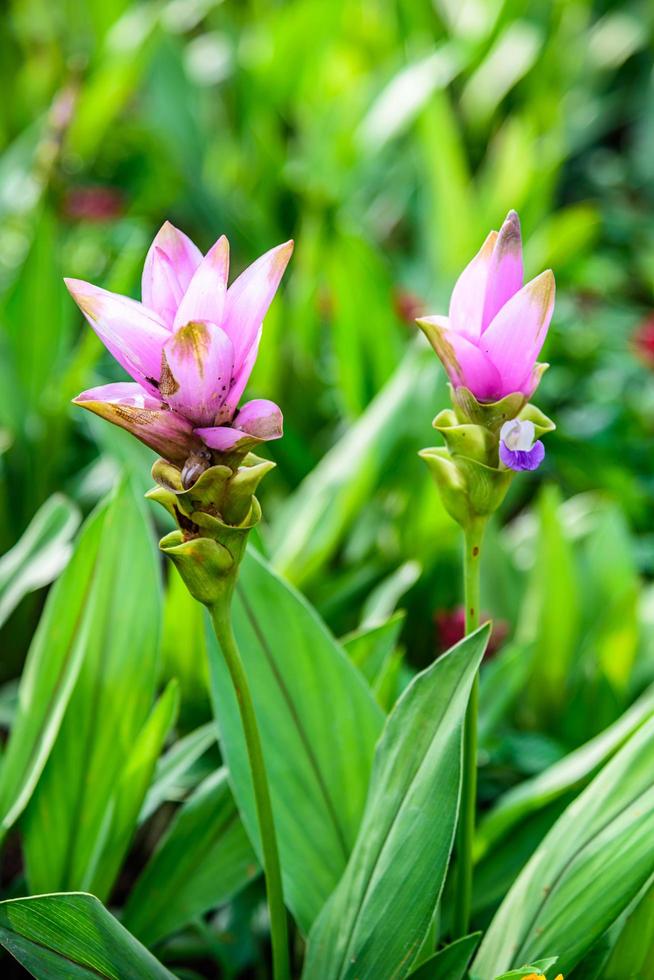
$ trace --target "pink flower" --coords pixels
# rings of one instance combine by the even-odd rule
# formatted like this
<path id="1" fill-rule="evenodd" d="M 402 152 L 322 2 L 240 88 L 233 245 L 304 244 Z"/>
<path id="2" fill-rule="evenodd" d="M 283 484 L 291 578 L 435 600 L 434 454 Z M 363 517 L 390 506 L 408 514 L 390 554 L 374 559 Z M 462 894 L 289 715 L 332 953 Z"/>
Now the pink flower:
<path id="1" fill-rule="evenodd" d="M 555 285 L 552 270 L 547 270 L 523 286 L 522 247 L 518 214 L 511 210 L 498 233 L 492 230 L 478 253 L 460 275 L 451 296 L 449 316 L 431 316 L 417 320 L 443 364 L 453 385 L 467 387 L 479 401 L 492 402 L 518 391 L 529 398 L 537 386 L 543 369 L 537 359 L 546 337 L 554 307 Z"/>
<path id="2" fill-rule="evenodd" d="M 293 243 L 289 241 L 263 254 L 227 288 L 229 244 L 223 235 L 204 256 L 187 236 L 166 221 L 155 238 L 146 258 L 142 279 L 142 303 L 75 279 L 65 280 L 70 293 L 110 353 L 134 380 L 130 383 L 109 384 L 83 392 L 74 402 L 126 429 L 172 463 L 182 466 L 191 455 L 245 451 L 259 442 L 282 436 L 282 413 L 272 401 L 258 399 L 237 407 L 255 362 L 265 316 L 292 253 Z"/>

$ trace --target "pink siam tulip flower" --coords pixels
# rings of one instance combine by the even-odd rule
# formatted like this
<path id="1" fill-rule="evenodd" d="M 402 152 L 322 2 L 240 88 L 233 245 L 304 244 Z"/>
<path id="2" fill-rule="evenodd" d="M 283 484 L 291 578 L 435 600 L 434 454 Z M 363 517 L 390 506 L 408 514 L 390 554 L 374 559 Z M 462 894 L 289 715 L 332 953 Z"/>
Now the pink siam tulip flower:
<path id="1" fill-rule="evenodd" d="M 79 280 L 65 279 L 68 289 L 101 341 L 134 381 L 104 385 L 81 393 L 74 402 L 126 429 L 165 458 L 179 466 L 197 455 L 211 461 L 215 453 L 241 453 L 258 443 L 282 436 L 282 413 L 276 404 L 259 398 L 237 408 L 256 359 L 264 319 L 294 248 L 290 241 L 266 252 L 227 287 L 230 245 L 223 235 L 204 256 L 187 236 L 166 221 L 155 238 L 146 258 L 142 279 L 142 303 L 113 293 Z"/>
<path id="2" fill-rule="evenodd" d="M 513 393 L 521 393 L 528 399 L 537 386 L 544 367 L 536 362 L 547 334 L 554 306 L 555 286 L 552 270 L 547 270 L 523 286 L 522 246 L 518 214 L 510 211 L 499 232 L 492 231 L 478 253 L 460 275 L 451 296 L 449 316 L 430 316 L 417 321 L 440 358 L 454 387 L 466 386 L 480 402 L 493 402 Z"/>

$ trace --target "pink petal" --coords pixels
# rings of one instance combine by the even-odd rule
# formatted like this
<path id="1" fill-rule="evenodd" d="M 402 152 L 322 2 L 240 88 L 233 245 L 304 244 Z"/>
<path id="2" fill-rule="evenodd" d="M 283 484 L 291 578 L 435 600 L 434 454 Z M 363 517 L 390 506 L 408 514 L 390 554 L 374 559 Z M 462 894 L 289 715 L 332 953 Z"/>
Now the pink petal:
<path id="1" fill-rule="evenodd" d="M 202 259 L 202 253 L 185 234 L 166 221 L 162 226 L 152 243 L 146 257 L 142 278 L 142 299 L 145 306 L 155 311 L 171 329 L 178 305 Z"/>
<path id="2" fill-rule="evenodd" d="M 420 319 L 417 322 L 427 337 L 443 364 L 453 385 L 468 387 L 479 401 L 491 401 L 501 396 L 501 379 L 499 373 L 490 360 L 482 351 L 463 335 L 450 329 L 448 319 L 444 317 L 434 316 Z"/>
<path id="3" fill-rule="evenodd" d="M 183 465 L 189 455 L 198 449 L 201 445 L 189 422 L 167 408 L 138 384 L 132 383 L 114 383 L 87 390 L 74 399 L 74 403 L 127 430 L 160 455 L 176 464 Z"/>
<path id="4" fill-rule="evenodd" d="M 255 342 L 265 315 L 276 292 L 293 250 L 293 242 L 289 241 L 268 251 L 245 270 L 230 286 L 227 293 L 223 323 L 223 327 L 234 342 L 236 368 L 240 367 Z"/>
<path id="5" fill-rule="evenodd" d="M 249 379 L 257 357 L 262 332 L 262 328 L 260 327 L 254 342 L 251 346 L 232 380 L 232 384 L 225 405 L 225 409 L 229 411 L 231 416 L 235 412 Z"/>
<path id="6" fill-rule="evenodd" d="M 280 408 L 272 401 L 265 399 L 254 399 L 244 404 L 234 418 L 234 424 L 244 431 L 263 441 L 267 441 L 281 438 L 283 434 L 283 417 Z"/>
<path id="7" fill-rule="evenodd" d="M 268 441 L 279 438 L 283 435 L 283 419 L 281 411 L 275 403 L 264 399 L 256 399 L 245 404 L 235 417 L 233 427 L 222 426 L 196 429 L 194 433 L 201 438 L 209 448 L 224 452 L 243 449 L 263 441 Z"/>
<path id="8" fill-rule="evenodd" d="M 260 440 L 239 429 L 228 426 L 198 428 L 194 430 L 195 435 L 202 439 L 206 446 L 216 451 L 226 453 L 235 450 L 245 450 L 252 446 L 257 444 Z"/>
<path id="9" fill-rule="evenodd" d="M 449 316 L 452 329 L 474 341 L 480 336 L 486 291 L 491 258 L 497 237 L 497 232 L 491 231 L 477 254 L 463 271 L 455 284 L 450 301 Z"/>
<path id="10" fill-rule="evenodd" d="M 193 321 L 178 329 L 170 336 L 164 348 L 160 392 L 168 405 L 196 425 L 208 425 L 214 422 L 223 406 L 229 390 L 233 371 L 234 353 L 231 341 L 221 328 L 207 321 Z"/>
<path id="11" fill-rule="evenodd" d="M 221 236 L 202 260 L 195 272 L 184 294 L 174 319 L 175 330 L 192 321 L 202 320 L 221 325 L 223 320 L 229 262 L 229 244 L 226 236 Z"/>
<path id="12" fill-rule="evenodd" d="M 555 282 L 552 270 L 547 270 L 527 284 L 505 304 L 483 334 L 480 346 L 492 361 L 501 375 L 503 394 L 521 390 L 531 376 L 531 372 L 545 340 L 551 319 L 555 300 Z"/>
<path id="13" fill-rule="evenodd" d="M 170 334 L 161 319 L 154 313 L 135 301 L 76 279 L 65 279 L 66 286 L 82 312 L 105 346 L 122 367 L 138 382 L 156 397 L 161 367 L 161 355 L 163 347 Z"/>
<path id="14" fill-rule="evenodd" d="M 510 211 L 502 226 L 494 246 L 489 266 L 481 329 L 483 332 L 502 307 L 523 285 L 523 270 L 520 222 L 516 211 Z"/>

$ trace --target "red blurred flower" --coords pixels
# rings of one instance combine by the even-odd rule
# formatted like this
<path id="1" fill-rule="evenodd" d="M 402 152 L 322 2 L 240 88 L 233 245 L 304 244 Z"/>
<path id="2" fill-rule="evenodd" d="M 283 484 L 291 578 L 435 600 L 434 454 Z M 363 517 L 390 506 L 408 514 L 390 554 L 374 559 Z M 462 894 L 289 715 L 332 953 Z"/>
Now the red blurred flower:
<path id="1" fill-rule="evenodd" d="M 465 633 L 465 607 L 461 605 L 449 610 L 440 610 L 435 613 L 434 618 L 439 652 L 444 652 L 464 637 Z M 488 658 L 496 654 L 503 644 L 509 634 L 509 624 L 503 620 L 494 620 L 492 631 L 485 657 Z M 480 618 L 482 623 L 492 617 L 482 612 Z"/>
<path id="2" fill-rule="evenodd" d="M 98 223 L 114 220 L 122 215 L 124 211 L 124 198 L 120 191 L 112 187 L 95 185 L 91 186 L 77 187 L 70 190 L 64 198 L 63 211 L 65 216 L 70 219 Z"/>
<path id="3" fill-rule="evenodd" d="M 415 327 L 415 320 L 425 313 L 426 306 L 422 299 L 416 294 L 401 287 L 396 287 L 393 292 L 393 305 L 396 316 L 402 321 L 412 327 Z"/>
<path id="4" fill-rule="evenodd" d="M 654 368 L 654 312 L 638 325 L 632 336 L 632 345 L 635 353 L 649 368 Z"/>

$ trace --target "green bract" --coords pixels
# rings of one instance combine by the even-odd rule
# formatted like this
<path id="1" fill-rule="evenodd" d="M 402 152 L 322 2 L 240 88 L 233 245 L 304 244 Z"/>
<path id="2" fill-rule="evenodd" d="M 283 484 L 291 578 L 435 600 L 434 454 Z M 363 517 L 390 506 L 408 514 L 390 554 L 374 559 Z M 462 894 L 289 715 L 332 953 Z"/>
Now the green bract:
<path id="1" fill-rule="evenodd" d="M 488 517 L 501 506 L 515 472 L 504 466 L 499 459 L 500 429 L 504 423 L 515 418 L 533 423 L 536 436 L 540 436 L 555 429 L 555 424 L 535 406 L 525 403 L 525 396 L 518 391 L 494 403 L 480 403 L 466 387 L 450 387 L 453 408 L 441 411 L 433 421 L 433 426 L 443 437 L 447 448 L 427 448 L 418 453 L 427 464 L 438 486 L 445 507 L 452 518 L 464 528 L 474 522 Z"/>
<path id="2" fill-rule="evenodd" d="M 205 469 L 192 486 L 186 490 L 182 482 L 182 471 L 177 467 L 161 459 L 154 463 L 152 474 L 158 485 L 147 493 L 148 498 L 160 503 L 176 521 L 178 528 L 160 540 L 160 549 L 173 560 L 193 597 L 210 607 L 220 599 L 230 599 L 237 573 L 245 548 L 249 531 L 259 523 L 262 508 L 254 494 L 260 481 L 275 465 L 250 453 L 233 467 L 219 464 Z"/>

